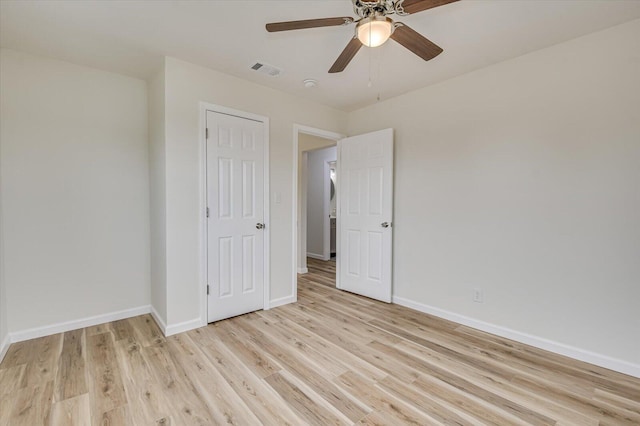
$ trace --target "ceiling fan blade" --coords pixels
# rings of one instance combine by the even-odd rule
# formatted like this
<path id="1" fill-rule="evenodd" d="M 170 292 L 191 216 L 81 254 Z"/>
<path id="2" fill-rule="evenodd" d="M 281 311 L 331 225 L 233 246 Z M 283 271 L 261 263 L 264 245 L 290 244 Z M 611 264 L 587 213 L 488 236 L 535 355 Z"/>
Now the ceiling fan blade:
<path id="1" fill-rule="evenodd" d="M 433 43 L 414 30 L 403 24 L 399 24 L 395 29 L 391 36 L 391 38 L 426 61 L 432 59 L 442 53 L 443 49 Z"/>
<path id="2" fill-rule="evenodd" d="M 363 45 L 357 38 L 352 38 L 335 62 L 330 69 L 328 73 L 333 73 L 342 72 L 350 62 Z"/>
<path id="3" fill-rule="evenodd" d="M 326 18 L 305 20 L 270 23 L 266 24 L 266 30 L 269 32 L 275 32 L 292 30 L 314 28 L 321 27 L 346 25 L 354 22 L 354 19 L 350 17 L 336 17 L 334 18 Z"/>
<path id="4" fill-rule="evenodd" d="M 403 9 L 407 14 L 411 14 L 423 11 L 432 8 L 440 6 L 459 1 L 460 0 L 405 0 L 402 4 Z"/>

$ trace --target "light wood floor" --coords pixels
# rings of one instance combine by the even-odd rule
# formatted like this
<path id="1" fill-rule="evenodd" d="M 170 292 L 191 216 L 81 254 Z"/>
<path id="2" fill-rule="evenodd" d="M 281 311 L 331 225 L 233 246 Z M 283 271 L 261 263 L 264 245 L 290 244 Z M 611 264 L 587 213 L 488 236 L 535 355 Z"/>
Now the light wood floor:
<path id="1" fill-rule="evenodd" d="M 151 317 L 147 315 L 12 345 L 0 368 L 0 424 L 29 426 L 82 424 L 137 425 L 283 424 L 300 425 L 359 424 L 374 425 L 487 424 L 640 425 L 640 380 L 555 355 L 394 305 L 379 303 L 332 288 L 331 273 L 336 264 L 311 261 L 309 274 L 299 277 L 299 303 L 230 319 L 164 339 Z"/>

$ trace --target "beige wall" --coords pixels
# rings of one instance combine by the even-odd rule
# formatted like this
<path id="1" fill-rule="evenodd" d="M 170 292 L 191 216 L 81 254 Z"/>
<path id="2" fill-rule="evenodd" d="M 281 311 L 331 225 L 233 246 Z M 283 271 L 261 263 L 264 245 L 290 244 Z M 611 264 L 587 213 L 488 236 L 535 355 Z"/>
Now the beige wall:
<path id="1" fill-rule="evenodd" d="M 146 86 L 144 81 L 98 70 L 3 49 L 0 54 L 1 126 L 1 191 L 3 213 L 4 275 L 8 305 L 8 329 L 11 333 L 149 305 L 149 217 Z"/>
<path id="2" fill-rule="evenodd" d="M 396 128 L 394 240 L 394 295 L 451 314 L 513 330 L 522 335 L 530 335 L 614 359 L 640 374 L 640 308 L 640 35 L 640 20 L 635 21 L 499 64 L 356 111 L 349 116 L 350 135 L 388 127 Z M 472 288 L 484 289 L 484 304 L 472 302 Z"/>
<path id="3" fill-rule="evenodd" d="M 347 126 L 344 113 L 287 94 L 172 58 L 166 58 L 165 78 L 166 82 L 166 217 L 168 325 L 200 322 L 202 295 L 199 222 L 201 189 L 200 182 L 199 102 L 206 102 L 268 117 L 270 121 L 270 215 L 271 255 L 270 272 L 271 290 L 270 299 L 277 303 L 291 298 L 293 294 L 293 282 L 294 254 L 292 250 L 292 234 L 293 208 L 292 204 L 293 172 L 293 127 L 294 123 L 340 132 Z M 275 202 L 276 193 L 282 198 L 280 203 Z"/>

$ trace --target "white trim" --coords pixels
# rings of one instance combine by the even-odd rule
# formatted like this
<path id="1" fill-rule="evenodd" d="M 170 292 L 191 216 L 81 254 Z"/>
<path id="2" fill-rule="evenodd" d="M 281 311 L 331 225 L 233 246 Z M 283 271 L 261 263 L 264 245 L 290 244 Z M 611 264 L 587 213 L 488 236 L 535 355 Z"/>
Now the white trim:
<path id="1" fill-rule="evenodd" d="M 263 167 L 264 181 L 264 214 L 263 218 L 264 222 L 267 226 L 264 229 L 264 274 L 265 278 L 264 289 L 264 298 L 263 309 L 268 311 L 271 307 L 270 298 L 270 227 L 270 199 L 271 195 L 270 190 L 270 141 L 269 137 L 270 133 L 270 123 L 268 117 L 262 117 L 264 125 L 264 163 Z"/>
<path id="2" fill-rule="evenodd" d="M 308 268 L 304 267 L 305 268 L 298 268 L 297 270 L 298 274 L 307 274 L 308 272 Z"/>
<path id="3" fill-rule="evenodd" d="M 298 157 L 299 161 L 301 158 L 302 164 L 297 165 L 298 173 L 296 183 L 300 185 L 296 193 L 299 197 L 295 202 L 298 204 L 296 220 L 298 221 L 296 243 L 298 244 L 297 255 L 298 269 L 303 269 L 308 267 L 306 254 L 304 253 L 308 247 L 308 238 L 307 234 L 308 230 L 307 222 L 308 216 L 308 163 L 309 151 L 303 151 Z"/>
<path id="4" fill-rule="evenodd" d="M 345 137 L 343 134 L 338 133 L 298 124 L 293 124 L 293 161 L 292 210 L 292 253 L 293 257 L 291 281 L 293 302 L 297 300 L 297 278 L 298 268 L 302 265 L 298 265 L 298 250 L 303 250 L 298 245 L 298 206 L 299 202 L 298 195 L 298 166 L 299 133 L 302 133 L 327 139 L 337 141 Z M 274 302 L 272 301 L 272 308 Z"/>
<path id="5" fill-rule="evenodd" d="M 286 296 L 281 298 L 275 299 L 270 301 L 270 304 L 271 308 L 276 308 L 276 307 L 292 303 L 296 303 L 297 299 L 295 295 L 289 295 L 291 296 Z"/>
<path id="6" fill-rule="evenodd" d="M 329 260 L 325 258 L 323 254 L 319 254 L 307 252 L 306 255 L 306 257 L 310 257 L 311 258 L 325 261 Z"/>
<path id="7" fill-rule="evenodd" d="M 10 334 L 7 334 L 3 340 L 0 344 L 0 363 L 2 362 L 10 346 L 11 342 L 10 338 Z"/>
<path id="8" fill-rule="evenodd" d="M 154 320 L 165 336 L 166 336 L 166 331 L 167 327 L 166 324 L 153 305 L 152 304 L 150 314 Z"/>
<path id="9" fill-rule="evenodd" d="M 418 311 L 432 315 L 502 337 L 585 362 L 625 374 L 640 378 L 640 364 L 636 364 L 614 358 L 540 337 L 521 332 L 475 319 L 449 311 L 434 307 L 397 296 L 392 296 L 392 302 Z"/>
<path id="10" fill-rule="evenodd" d="M 201 297 L 199 321 L 198 326 L 184 329 L 187 330 L 208 325 L 207 268 L 207 226 L 206 209 L 207 205 L 206 146 L 206 112 L 210 111 L 230 115 L 263 123 L 264 131 L 264 166 L 263 170 L 264 176 L 264 210 L 263 221 L 266 225 L 264 229 L 264 289 L 263 310 L 270 310 L 270 195 L 270 170 L 269 155 L 270 145 L 269 140 L 270 126 L 268 117 L 205 102 L 200 102 L 200 121 L 199 125 L 200 155 L 200 205 L 199 226 L 200 236 L 199 240 L 200 250 L 200 267 Z M 170 334 L 175 334 L 174 329 L 178 330 L 182 327 L 189 327 L 193 320 L 167 327 Z"/>
<path id="11" fill-rule="evenodd" d="M 201 286 L 200 293 L 200 311 L 199 316 L 201 325 L 206 325 L 208 321 L 207 267 L 208 263 L 207 230 L 207 219 L 206 215 L 207 201 L 207 188 L 206 184 L 207 180 L 206 125 L 206 113 L 210 104 L 200 102 L 199 108 L 200 112 L 199 129 L 199 153 L 200 157 L 199 166 L 199 190 L 200 194 L 199 205 L 200 210 L 198 227 L 199 231 L 199 249 L 200 255 L 199 274 L 199 278 Z M 166 323 L 163 329 L 164 334 L 166 335 Z"/>
<path id="12" fill-rule="evenodd" d="M 171 325 L 166 326 L 164 334 L 166 337 L 198 328 L 208 325 L 207 324 L 201 325 L 201 318 L 196 318 L 191 320 Z"/>
<path id="13" fill-rule="evenodd" d="M 341 214 L 341 203 L 339 195 L 339 187 L 341 179 L 341 173 L 340 169 L 341 159 L 341 148 L 342 144 L 341 141 L 337 141 L 336 148 L 336 183 L 337 181 L 336 190 L 336 259 L 336 274 L 335 281 L 337 289 L 342 289 L 340 279 L 341 265 L 340 261 L 341 245 L 341 239 L 340 222 L 337 221 Z"/>
<path id="14" fill-rule="evenodd" d="M 330 162 L 337 162 L 337 145 L 336 147 L 336 160 L 325 161 L 323 167 L 324 180 L 323 183 L 323 245 L 323 260 L 327 261 L 331 259 L 330 240 L 330 187 L 331 183 L 330 174 Z"/>
<path id="15" fill-rule="evenodd" d="M 146 305 L 138 307 L 79 319 L 40 327 L 33 328 L 21 331 L 9 333 L 11 343 L 19 342 L 69 331 L 124 319 L 150 313 L 151 309 L 150 305 Z"/>

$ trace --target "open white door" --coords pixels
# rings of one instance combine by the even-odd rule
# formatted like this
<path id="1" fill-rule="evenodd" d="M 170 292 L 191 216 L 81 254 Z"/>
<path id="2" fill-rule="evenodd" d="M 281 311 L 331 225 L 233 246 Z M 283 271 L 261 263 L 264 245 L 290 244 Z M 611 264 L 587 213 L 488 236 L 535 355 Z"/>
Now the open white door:
<path id="1" fill-rule="evenodd" d="M 263 122 L 208 110 L 206 114 L 207 138 L 206 144 L 207 172 L 207 253 L 208 323 L 264 308 L 265 245 L 264 240 L 264 182 L 265 176 L 264 143 L 265 128 Z"/>
<path id="2" fill-rule="evenodd" d="M 337 271 L 337 288 L 386 302 L 391 302 L 392 286 L 392 222 L 393 200 L 393 128 L 343 139 L 338 142 L 339 216 L 338 215 L 339 241 Z"/>

